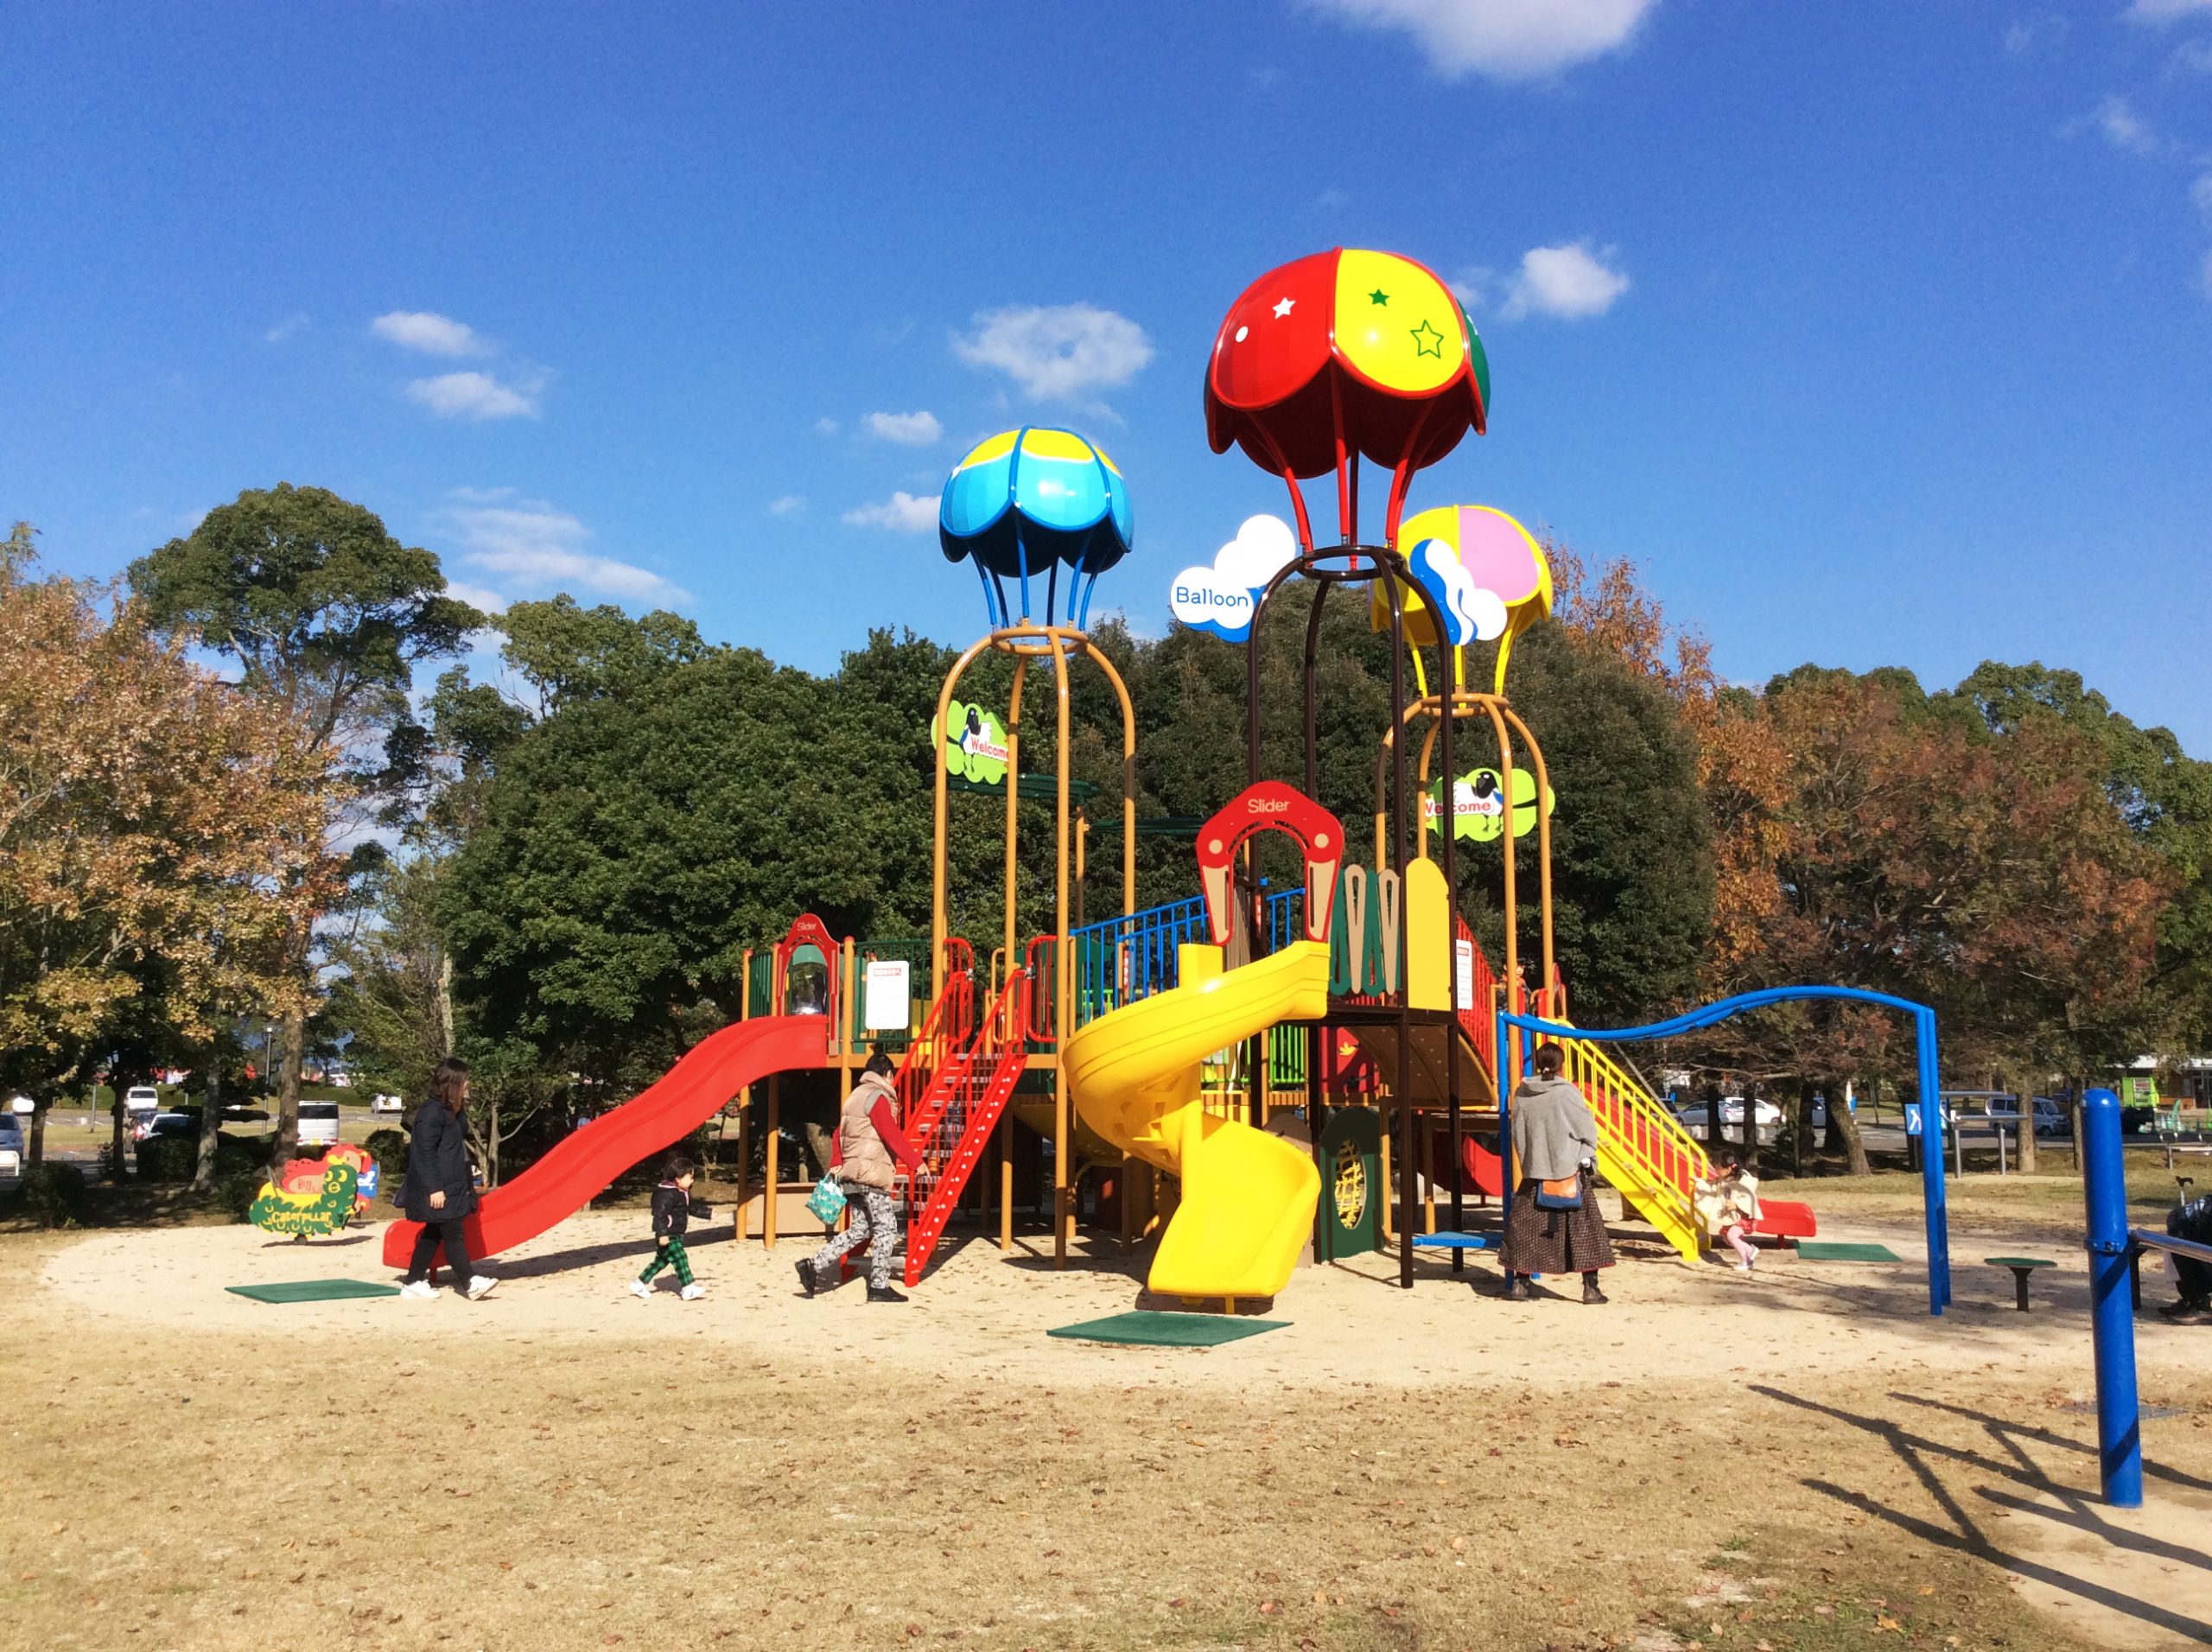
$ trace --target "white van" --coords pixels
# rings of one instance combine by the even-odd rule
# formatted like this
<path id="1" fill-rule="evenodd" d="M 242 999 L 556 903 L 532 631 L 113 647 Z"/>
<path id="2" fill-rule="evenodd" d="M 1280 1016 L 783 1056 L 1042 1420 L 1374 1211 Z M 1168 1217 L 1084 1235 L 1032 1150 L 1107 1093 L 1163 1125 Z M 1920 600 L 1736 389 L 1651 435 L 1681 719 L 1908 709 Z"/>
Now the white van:
<path id="1" fill-rule="evenodd" d="M 159 1112 L 161 1107 L 158 1088 L 149 1085 L 130 1087 L 126 1092 L 124 1099 L 124 1109 L 127 1114 Z"/>
<path id="2" fill-rule="evenodd" d="M 340 1141 L 340 1106 L 336 1102 L 302 1100 L 299 1104 L 298 1143 L 302 1147 L 327 1147 L 334 1145 Z"/>

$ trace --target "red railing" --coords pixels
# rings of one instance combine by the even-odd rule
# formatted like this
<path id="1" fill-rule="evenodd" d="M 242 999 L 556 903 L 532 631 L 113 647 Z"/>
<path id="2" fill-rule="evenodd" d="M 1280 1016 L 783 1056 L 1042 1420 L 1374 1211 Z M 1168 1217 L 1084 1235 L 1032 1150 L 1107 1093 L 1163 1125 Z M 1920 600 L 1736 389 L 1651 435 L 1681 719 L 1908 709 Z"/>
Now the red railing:
<path id="1" fill-rule="evenodd" d="M 932 1086 L 924 1112 L 906 1131 L 921 1162 L 911 1183 L 910 1198 L 918 1207 L 906 1241 L 906 1283 L 916 1284 L 1025 1068 L 1031 1032 L 1033 982 L 1026 971 L 1017 973 L 993 1003 L 974 1042 L 943 1071 L 939 1083 Z"/>

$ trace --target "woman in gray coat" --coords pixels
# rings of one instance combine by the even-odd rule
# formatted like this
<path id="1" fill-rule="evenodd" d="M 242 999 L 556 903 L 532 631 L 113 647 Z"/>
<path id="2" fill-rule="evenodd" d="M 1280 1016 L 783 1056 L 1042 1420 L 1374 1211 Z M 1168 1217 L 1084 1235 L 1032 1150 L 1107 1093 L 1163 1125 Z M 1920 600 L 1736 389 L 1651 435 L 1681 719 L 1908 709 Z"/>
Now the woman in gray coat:
<path id="1" fill-rule="evenodd" d="M 1534 1052 L 1535 1074 L 1516 1089 L 1511 1099 L 1512 1144 L 1520 1174 L 1501 1247 L 1509 1300 L 1530 1299 L 1529 1275 L 1582 1274 L 1584 1303 L 1602 1305 L 1608 1299 L 1598 1286 L 1598 1270 L 1613 1265 L 1616 1259 L 1596 1204 L 1592 1172 L 1599 1144 L 1596 1121 L 1580 1090 L 1560 1076 L 1565 1055 L 1558 1044 L 1545 1044 Z M 1579 1203 L 1572 1209 L 1545 1208 L 1539 1198 L 1543 1182 L 1573 1181 Z"/>

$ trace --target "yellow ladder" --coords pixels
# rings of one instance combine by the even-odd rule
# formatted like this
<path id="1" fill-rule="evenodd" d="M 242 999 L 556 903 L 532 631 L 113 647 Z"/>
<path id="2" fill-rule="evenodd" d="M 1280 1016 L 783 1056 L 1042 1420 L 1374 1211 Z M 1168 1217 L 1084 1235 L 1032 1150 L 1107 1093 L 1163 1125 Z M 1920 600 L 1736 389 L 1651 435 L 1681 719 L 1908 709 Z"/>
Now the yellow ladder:
<path id="1" fill-rule="evenodd" d="M 1566 1058 L 1565 1076 L 1582 1090 L 1599 1126 L 1599 1173 L 1647 1219 L 1686 1261 L 1697 1261 L 1703 1248 L 1702 1232 L 1692 1204 L 1694 1182 L 1711 1173 L 1707 1154 L 1666 1108 L 1596 1044 L 1570 1036 L 1560 1040 Z"/>

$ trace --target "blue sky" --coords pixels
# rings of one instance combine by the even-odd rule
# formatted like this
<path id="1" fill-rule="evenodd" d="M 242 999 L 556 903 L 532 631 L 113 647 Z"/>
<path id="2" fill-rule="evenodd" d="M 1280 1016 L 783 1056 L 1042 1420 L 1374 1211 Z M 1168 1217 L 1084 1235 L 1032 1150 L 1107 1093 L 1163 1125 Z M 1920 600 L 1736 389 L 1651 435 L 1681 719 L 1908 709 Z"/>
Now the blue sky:
<path id="1" fill-rule="evenodd" d="M 0 15 L 10 117 L 0 127 L 0 516 L 33 520 L 54 566 L 106 575 L 245 486 L 316 482 L 366 503 L 485 600 L 550 594 L 678 608 L 708 633 L 820 670 L 883 623 L 964 642 L 984 625 L 974 577 L 942 562 L 929 526 L 944 473 L 971 440 L 1018 422 L 1071 424 L 1109 449 L 1130 481 L 1138 549 L 1099 588 L 1144 632 L 1165 628 L 1168 581 L 1283 493 L 1243 458 L 1207 450 L 1198 389 L 1214 327 L 1245 283 L 1269 267 L 1339 243 L 1407 252 L 1464 287 L 1494 365 L 1492 426 L 1415 482 L 1412 504 L 1492 503 L 1599 557 L 1630 556 L 1675 617 L 1703 626 L 1726 675 L 1751 682 L 1799 663 L 1904 664 L 1947 684 L 1986 656 L 2075 665 L 2126 712 L 2212 757 L 2205 631 L 2212 598 L 2212 0 L 2101 0 L 2059 7 L 1713 0 L 1238 0 L 1237 4 L 226 4 L 8 7 Z"/>

